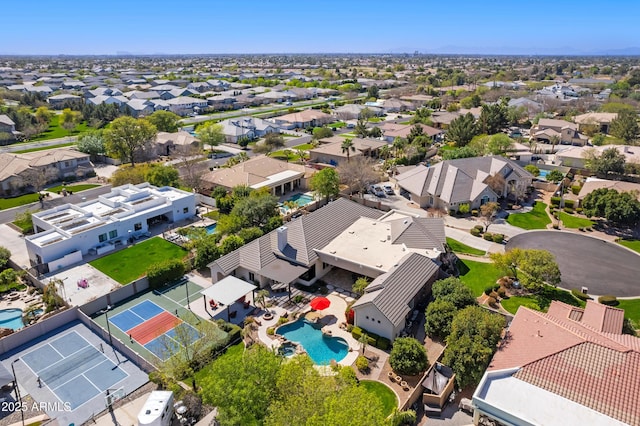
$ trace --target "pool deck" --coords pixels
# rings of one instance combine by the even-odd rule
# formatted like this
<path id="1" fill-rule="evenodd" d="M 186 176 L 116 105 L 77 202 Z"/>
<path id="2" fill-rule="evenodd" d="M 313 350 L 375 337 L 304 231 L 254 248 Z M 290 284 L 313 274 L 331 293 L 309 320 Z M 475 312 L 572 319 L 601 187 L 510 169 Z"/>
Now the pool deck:
<path id="1" fill-rule="evenodd" d="M 323 311 L 316 311 L 321 317 L 317 320 L 324 324 L 323 329 L 330 330 L 332 336 L 343 338 L 349 344 L 349 351 L 344 359 L 337 363 L 344 366 L 349 366 L 353 364 L 359 354 L 360 343 L 353 338 L 351 334 L 344 329 L 340 328 L 340 323 L 345 322 L 344 313 L 347 306 L 346 296 L 335 291 L 325 296 L 331 301 L 331 305 Z M 265 320 L 263 315 L 257 318 L 260 322 L 258 329 L 258 335 L 261 341 L 269 348 L 277 348 L 282 344 L 282 340 L 268 335 L 266 330 L 271 327 L 277 327 L 278 319 L 285 313 L 290 314 L 290 311 L 278 306 L 269 307 L 269 310 L 273 315 L 273 319 L 269 320 Z M 308 308 L 302 311 L 302 314 L 312 311 Z"/>

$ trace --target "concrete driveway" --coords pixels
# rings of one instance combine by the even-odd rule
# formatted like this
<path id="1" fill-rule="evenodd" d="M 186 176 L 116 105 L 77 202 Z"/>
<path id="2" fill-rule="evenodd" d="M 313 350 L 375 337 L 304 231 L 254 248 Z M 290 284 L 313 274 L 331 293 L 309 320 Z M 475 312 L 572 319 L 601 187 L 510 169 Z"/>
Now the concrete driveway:
<path id="1" fill-rule="evenodd" d="M 640 296 L 640 256 L 618 244 L 583 235 L 568 232 L 556 231 L 534 231 L 525 233 L 512 237 L 507 244 L 507 250 L 515 247 L 547 250 L 554 254 L 562 275 L 561 287 L 568 289 L 587 287 L 590 295 L 601 295 L 610 294 L 619 297 L 629 297 Z"/>

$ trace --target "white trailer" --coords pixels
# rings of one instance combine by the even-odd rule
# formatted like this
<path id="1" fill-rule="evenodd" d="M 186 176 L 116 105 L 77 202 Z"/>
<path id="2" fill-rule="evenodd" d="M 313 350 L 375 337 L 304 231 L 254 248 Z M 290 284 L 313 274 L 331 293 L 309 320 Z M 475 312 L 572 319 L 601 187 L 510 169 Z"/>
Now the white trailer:
<path id="1" fill-rule="evenodd" d="M 153 391 L 148 398 L 138 416 L 138 426 L 170 426 L 173 414 L 173 391 Z"/>

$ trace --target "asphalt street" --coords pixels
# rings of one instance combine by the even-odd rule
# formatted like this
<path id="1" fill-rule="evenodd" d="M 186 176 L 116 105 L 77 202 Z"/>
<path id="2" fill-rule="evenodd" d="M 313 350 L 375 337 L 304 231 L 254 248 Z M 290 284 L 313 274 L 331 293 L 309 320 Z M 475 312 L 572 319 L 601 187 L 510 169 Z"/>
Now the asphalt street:
<path id="1" fill-rule="evenodd" d="M 525 233 L 512 237 L 506 246 L 507 250 L 516 247 L 534 249 L 544 249 L 554 254 L 562 275 L 562 282 L 560 286 L 567 289 L 579 289 L 583 286 L 587 287 L 590 295 L 614 295 L 618 297 L 629 297 L 640 296 L 640 256 L 615 243 L 602 240 L 583 235 L 568 232 L 548 231 L 535 231 Z"/>

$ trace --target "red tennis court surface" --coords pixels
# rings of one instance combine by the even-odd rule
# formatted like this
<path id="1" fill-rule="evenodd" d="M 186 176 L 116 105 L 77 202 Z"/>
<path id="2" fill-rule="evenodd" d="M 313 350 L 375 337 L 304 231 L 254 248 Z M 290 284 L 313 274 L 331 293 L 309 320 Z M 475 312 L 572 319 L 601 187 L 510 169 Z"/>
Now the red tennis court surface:
<path id="1" fill-rule="evenodd" d="M 167 331 L 171 330 L 182 322 L 181 320 L 170 313 L 165 311 L 133 328 L 128 331 L 130 336 L 141 344 L 144 345 L 167 332 Z"/>

